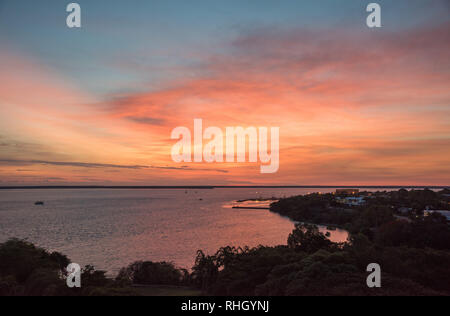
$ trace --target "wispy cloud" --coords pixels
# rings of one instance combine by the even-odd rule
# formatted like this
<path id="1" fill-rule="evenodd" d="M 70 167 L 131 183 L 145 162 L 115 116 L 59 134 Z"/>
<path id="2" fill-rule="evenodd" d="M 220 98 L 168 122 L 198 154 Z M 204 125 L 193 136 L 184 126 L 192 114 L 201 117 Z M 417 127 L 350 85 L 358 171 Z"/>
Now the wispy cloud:
<path id="1" fill-rule="evenodd" d="M 89 168 L 108 168 L 129 169 L 139 169 L 148 168 L 148 166 L 132 165 L 125 165 L 107 164 L 93 163 L 71 162 L 61 162 L 53 161 L 31 160 L 26 160 L 0 159 L 0 162 L 4 163 L 17 164 L 27 165 L 27 164 L 31 165 L 36 164 L 48 165 L 61 166 L 80 167 Z"/>
<path id="2" fill-rule="evenodd" d="M 145 169 L 155 169 L 172 170 L 195 171 L 212 171 L 224 173 L 228 173 L 228 170 L 219 169 L 197 168 L 192 168 L 188 166 L 175 167 L 171 166 L 164 166 L 142 165 L 127 165 L 111 164 L 95 163 L 73 162 L 44 161 L 40 160 L 26 160 L 4 159 L 0 159 L 0 163 L 15 165 L 48 165 L 70 167 L 95 168 L 101 168 L 124 169 L 132 169 L 136 170 Z"/>
<path id="3" fill-rule="evenodd" d="M 164 120 L 159 118 L 146 117 L 130 116 L 131 117 L 127 117 L 127 119 L 133 122 L 141 124 L 154 126 L 155 125 L 162 125 L 164 122 Z"/>
<path id="4" fill-rule="evenodd" d="M 353 184 L 448 184 L 449 174 L 450 97 L 448 86 L 450 79 L 450 45 L 449 22 L 438 25 L 431 24 L 427 27 L 397 31 L 363 32 L 346 29 L 321 30 L 274 28 L 245 31 L 235 40 L 223 43 L 221 53 L 199 52 L 203 62 L 196 65 L 195 77 L 181 70 L 177 79 L 169 83 L 110 96 L 105 100 L 89 103 L 90 98 L 54 83 L 60 80 L 42 80 L 41 70 L 15 59 L 0 58 L 0 64 L 6 71 L 0 74 L 0 94 L 5 105 L 0 108 L 0 132 L 9 138 L 0 138 L 1 163 L 12 165 L 35 165 L 39 175 L 62 176 L 66 179 L 77 179 L 81 167 L 88 174 L 87 178 L 118 182 L 132 180 L 141 183 L 182 183 Z M 172 163 L 170 153 L 174 140 L 169 139 L 170 131 L 177 126 L 192 127 L 193 118 L 202 118 L 205 126 L 279 126 L 281 131 L 281 167 L 279 173 L 270 177 L 260 175 L 255 165 L 220 165 L 198 164 L 184 166 Z M 1 171 L 3 177 L 14 175 L 17 168 Z M 16 134 L 21 141 L 11 141 Z"/>

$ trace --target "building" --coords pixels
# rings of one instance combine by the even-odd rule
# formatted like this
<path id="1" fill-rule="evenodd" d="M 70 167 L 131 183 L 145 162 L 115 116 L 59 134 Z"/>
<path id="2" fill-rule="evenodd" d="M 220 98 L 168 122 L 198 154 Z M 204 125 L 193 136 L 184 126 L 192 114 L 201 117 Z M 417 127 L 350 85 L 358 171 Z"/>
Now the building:
<path id="1" fill-rule="evenodd" d="M 446 210 L 425 210 L 424 213 L 425 216 L 428 216 L 433 213 L 439 213 L 445 217 L 446 217 L 448 222 L 450 222 L 450 211 Z"/>
<path id="2" fill-rule="evenodd" d="M 398 209 L 398 212 L 402 214 L 407 214 L 411 212 L 412 212 L 413 209 L 412 208 L 402 207 Z"/>
<path id="3" fill-rule="evenodd" d="M 359 189 L 349 189 L 345 188 L 347 189 L 337 189 L 336 191 L 336 195 L 355 195 L 359 193 Z"/>
<path id="4" fill-rule="evenodd" d="M 364 197 L 347 197 L 343 198 L 337 198 L 337 202 L 351 206 L 360 206 L 365 204 L 365 200 Z"/>

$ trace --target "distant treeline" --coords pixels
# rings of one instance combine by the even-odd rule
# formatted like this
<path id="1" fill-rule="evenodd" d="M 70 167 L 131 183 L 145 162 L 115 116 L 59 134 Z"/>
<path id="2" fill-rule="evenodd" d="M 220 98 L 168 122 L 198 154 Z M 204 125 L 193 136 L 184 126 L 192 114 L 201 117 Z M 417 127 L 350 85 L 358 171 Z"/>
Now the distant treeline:
<path id="1" fill-rule="evenodd" d="M 302 189 L 331 189 L 348 188 L 371 189 L 422 189 L 426 188 L 435 190 L 444 189 L 449 189 L 450 187 L 446 186 L 327 186 L 323 185 L 311 186 L 97 186 L 93 185 L 81 186 L 65 186 L 62 185 L 58 186 L 0 186 L 0 190 L 29 189 L 216 189 L 236 188 L 251 189 L 262 189 L 266 188 L 273 189 L 282 189 L 284 188 L 293 189 L 297 188 Z"/>
<path id="2" fill-rule="evenodd" d="M 281 199 L 271 205 L 271 211 L 290 218 L 295 221 L 337 226 L 345 229 L 354 234 L 363 233 L 369 237 L 373 237 L 375 230 L 386 223 L 394 221 L 397 216 L 407 217 L 411 221 L 423 218 L 425 209 L 436 210 L 450 210 L 450 190 L 446 189 L 436 192 L 428 189 L 422 190 L 410 190 L 402 189 L 398 191 L 386 192 L 363 192 L 356 194 L 365 197 L 365 201 L 364 205 L 358 206 L 346 206 L 338 202 L 336 194 L 320 194 L 318 193 Z M 401 209 L 408 209 L 408 212 L 402 212 Z"/>

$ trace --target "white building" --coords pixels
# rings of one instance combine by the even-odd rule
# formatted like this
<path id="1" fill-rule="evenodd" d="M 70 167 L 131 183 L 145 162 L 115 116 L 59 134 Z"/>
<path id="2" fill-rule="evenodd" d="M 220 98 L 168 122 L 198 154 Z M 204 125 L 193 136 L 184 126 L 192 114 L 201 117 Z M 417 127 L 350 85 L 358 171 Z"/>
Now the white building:
<path id="1" fill-rule="evenodd" d="M 365 202 L 364 197 L 346 197 L 344 198 L 337 198 L 337 201 L 340 203 L 345 204 L 351 206 L 360 206 L 364 204 L 365 204 Z"/>
<path id="2" fill-rule="evenodd" d="M 450 211 L 444 210 L 425 210 L 424 213 L 425 216 L 428 216 L 433 213 L 439 213 L 445 217 L 448 219 L 446 220 L 450 222 Z"/>

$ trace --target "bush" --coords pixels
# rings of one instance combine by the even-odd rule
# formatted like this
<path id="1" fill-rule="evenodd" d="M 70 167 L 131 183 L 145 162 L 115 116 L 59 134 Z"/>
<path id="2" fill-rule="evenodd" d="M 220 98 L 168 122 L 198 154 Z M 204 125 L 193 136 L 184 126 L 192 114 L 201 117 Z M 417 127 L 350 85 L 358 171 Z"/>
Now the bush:
<path id="1" fill-rule="evenodd" d="M 143 285 L 169 285 L 178 286 L 183 285 L 188 281 L 186 281 L 188 273 L 185 270 L 177 269 L 172 263 L 164 262 L 155 263 L 150 261 L 138 261 L 125 268 L 121 269 L 117 277 L 116 281 L 123 283 Z"/>
<path id="2" fill-rule="evenodd" d="M 65 267 L 70 263 L 67 257 L 58 253 L 50 253 L 44 249 L 39 248 L 28 242 L 16 239 L 12 239 L 0 245 L 0 291 L 2 295 L 31 295 L 35 296 L 46 295 L 57 295 L 65 284 L 61 277 L 65 272 Z"/>

